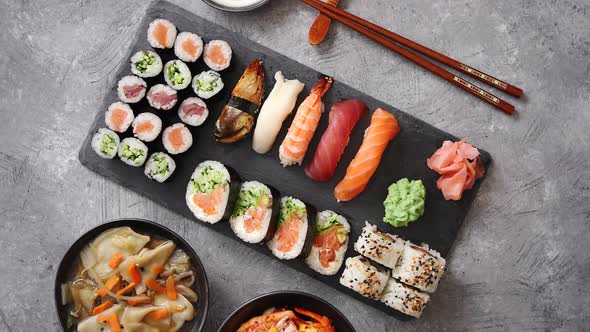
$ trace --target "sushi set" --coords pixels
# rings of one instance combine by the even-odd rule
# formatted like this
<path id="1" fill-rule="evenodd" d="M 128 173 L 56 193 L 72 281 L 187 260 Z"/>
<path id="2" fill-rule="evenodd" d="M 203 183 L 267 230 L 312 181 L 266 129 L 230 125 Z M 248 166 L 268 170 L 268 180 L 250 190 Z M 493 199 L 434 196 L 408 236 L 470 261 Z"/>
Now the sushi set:
<path id="1" fill-rule="evenodd" d="M 85 167 L 194 221 L 194 227 L 206 226 L 400 319 L 420 316 L 446 269 L 445 259 L 476 194 L 491 158 L 488 154 L 415 118 L 339 82 L 336 73 L 325 75 L 166 2 L 157 2 L 151 6 L 141 25 L 134 45 L 117 75 L 117 82 L 108 93 L 78 156 Z"/>

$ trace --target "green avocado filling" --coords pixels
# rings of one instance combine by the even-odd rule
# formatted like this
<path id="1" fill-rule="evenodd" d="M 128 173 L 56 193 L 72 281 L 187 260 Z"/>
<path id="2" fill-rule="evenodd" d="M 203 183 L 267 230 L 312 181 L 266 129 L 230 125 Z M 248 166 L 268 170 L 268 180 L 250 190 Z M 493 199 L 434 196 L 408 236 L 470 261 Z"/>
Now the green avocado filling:
<path id="1" fill-rule="evenodd" d="M 139 148 L 133 147 L 127 144 L 123 144 L 123 149 L 121 154 L 124 159 L 130 160 L 137 164 L 139 164 L 145 155 L 145 151 Z"/>
<path id="2" fill-rule="evenodd" d="M 112 135 L 108 134 L 103 134 L 100 142 L 100 146 L 99 148 L 100 152 L 101 152 L 106 155 L 111 156 L 115 153 L 117 146 L 115 138 Z"/>
<path id="3" fill-rule="evenodd" d="M 279 218 L 278 225 L 280 225 L 284 222 L 289 219 L 293 212 L 295 212 L 299 218 L 304 218 L 307 212 L 305 207 L 297 204 L 293 198 L 287 198 L 281 205 Z"/>
<path id="4" fill-rule="evenodd" d="M 205 194 L 209 194 L 225 182 L 223 178 L 223 174 L 219 171 L 214 169 L 210 166 L 204 167 L 199 174 L 192 178 L 193 188 L 193 193 L 198 194 L 200 193 Z"/>
<path id="5" fill-rule="evenodd" d="M 143 52 L 143 57 L 139 60 L 133 63 L 135 67 L 139 72 L 144 73 L 156 62 L 156 57 L 154 54 L 147 52 Z"/>
<path id="6" fill-rule="evenodd" d="M 202 79 L 197 79 L 196 81 L 197 89 L 200 91 L 204 91 L 209 92 L 214 91 L 214 89 L 218 87 L 218 80 L 219 79 L 216 78 L 212 79 L 208 79 L 210 80 Z"/>
<path id="7" fill-rule="evenodd" d="M 181 72 L 179 67 L 177 63 L 175 62 L 166 67 L 167 74 L 170 82 L 174 85 L 180 85 L 184 83 L 185 79 L 185 78 Z"/>
<path id="8" fill-rule="evenodd" d="M 330 229 L 334 227 L 338 227 L 337 230 L 337 238 L 340 243 L 344 243 L 346 241 L 349 232 L 345 229 L 344 225 L 340 223 L 339 218 L 341 217 L 335 213 L 331 213 L 328 217 L 318 223 L 316 227 L 316 234 L 321 234 Z"/>
<path id="9" fill-rule="evenodd" d="M 263 187 L 254 187 L 240 192 L 235 208 L 233 212 L 232 217 L 236 217 L 244 215 L 248 209 L 257 207 L 260 200 L 263 206 L 268 206 L 270 202 L 270 199 Z"/>
<path id="10" fill-rule="evenodd" d="M 151 172 L 152 177 L 153 176 L 165 176 L 169 171 L 169 164 L 168 159 L 164 156 L 160 155 L 156 155 L 152 158 L 153 162 L 154 168 Z"/>
<path id="11" fill-rule="evenodd" d="M 388 223 L 396 227 L 406 226 L 411 222 L 416 220 L 423 215 L 425 207 L 425 199 L 426 193 L 425 188 L 421 180 L 413 180 L 411 181 L 406 178 L 403 178 L 398 181 L 390 185 L 388 189 L 388 195 L 384 202 L 385 212 L 384 222 Z"/>

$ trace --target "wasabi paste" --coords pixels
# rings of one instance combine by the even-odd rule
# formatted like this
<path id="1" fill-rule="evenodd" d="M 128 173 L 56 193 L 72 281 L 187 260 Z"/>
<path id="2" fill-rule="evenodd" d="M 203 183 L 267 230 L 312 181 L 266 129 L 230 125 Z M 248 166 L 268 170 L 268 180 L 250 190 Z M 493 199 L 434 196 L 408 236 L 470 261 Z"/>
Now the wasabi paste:
<path id="1" fill-rule="evenodd" d="M 388 223 L 396 227 L 406 226 L 411 222 L 416 220 L 423 215 L 425 206 L 425 199 L 426 193 L 425 188 L 421 180 L 413 180 L 411 181 L 406 178 L 403 178 L 398 181 L 390 185 L 388 189 L 388 195 L 384 202 L 385 212 L 384 222 Z"/>

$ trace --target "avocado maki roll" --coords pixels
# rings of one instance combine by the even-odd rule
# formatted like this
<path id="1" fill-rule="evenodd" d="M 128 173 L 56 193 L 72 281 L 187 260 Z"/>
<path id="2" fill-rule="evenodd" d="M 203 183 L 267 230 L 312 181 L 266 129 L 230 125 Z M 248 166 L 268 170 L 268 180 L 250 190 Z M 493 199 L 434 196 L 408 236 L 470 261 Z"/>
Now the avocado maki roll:
<path id="1" fill-rule="evenodd" d="M 172 88 L 176 90 L 182 90 L 190 85 L 192 76 L 190 70 L 186 64 L 180 60 L 173 60 L 166 63 L 164 67 L 164 77 L 167 84 Z"/>
<path id="2" fill-rule="evenodd" d="M 176 167 L 175 161 L 168 155 L 161 152 L 157 152 L 153 153 L 147 161 L 145 166 L 144 173 L 148 178 L 156 181 L 162 183 L 166 181 L 173 173 Z"/>
<path id="3" fill-rule="evenodd" d="M 113 159 L 117 154 L 118 148 L 120 141 L 119 136 L 113 131 L 109 129 L 105 128 L 100 128 L 96 134 L 93 137 L 91 144 L 92 149 L 102 158 L 107 159 Z"/>
<path id="4" fill-rule="evenodd" d="M 134 75 L 144 78 L 148 78 L 157 76 L 162 70 L 162 61 L 159 55 L 152 51 L 141 51 L 134 54 L 131 58 L 131 70 Z"/>
<path id="5" fill-rule="evenodd" d="M 129 137 L 122 140 L 119 145 L 118 151 L 118 155 L 121 160 L 128 165 L 135 167 L 142 167 L 146 160 L 148 152 L 148 148 L 143 142 L 136 138 Z"/>
<path id="6" fill-rule="evenodd" d="M 348 221 L 342 216 L 329 210 L 318 213 L 314 239 L 312 248 L 310 253 L 306 260 L 307 265 L 312 269 L 324 275 L 333 275 L 337 273 L 343 262 L 346 251 L 348 247 L 350 228 Z"/>
<path id="7" fill-rule="evenodd" d="M 224 84 L 221 78 L 220 74 L 214 71 L 207 71 L 199 74 L 195 76 L 193 80 L 192 85 L 194 91 L 200 98 L 207 99 L 211 98 L 223 89 Z"/>
<path id="8" fill-rule="evenodd" d="M 261 183 L 256 181 L 249 181 L 242 184 L 232 215 L 229 220 L 231 228 L 237 236 L 245 242 L 254 243 L 258 243 L 264 240 L 269 240 L 272 236 L 274 232 L 276 219 L 279 211 L 279 195 L 276 191 L 273 195 L 272 189 Z"/>

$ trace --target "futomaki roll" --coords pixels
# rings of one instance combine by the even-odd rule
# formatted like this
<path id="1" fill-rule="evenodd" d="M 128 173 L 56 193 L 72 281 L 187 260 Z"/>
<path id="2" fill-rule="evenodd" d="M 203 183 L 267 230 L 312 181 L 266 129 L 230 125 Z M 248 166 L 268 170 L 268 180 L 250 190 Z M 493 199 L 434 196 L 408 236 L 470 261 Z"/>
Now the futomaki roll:
<path id="1" fill-rule="evenodd" d="M 131 56 L 131 70 L 134 75 L 144 78 L 148 78 L 157 76 L 162 70 L 163 63 L 159 55 L 152 51 L 140 51 Z"/>
<path id="2" fill-rule="evenodd" d="M 190 131 L 183 123 L 177 123 L 169 127 L 164 130 L 162 139 L 164 147 L 170 154 L 174 155 L 186 152 L 193 144 L 193 140 L 192 135 Z"/>
<path id="3" fill-rule="evenodd" d="M 203 55 L 204 61 L 212 70 L 217 71 L 221 71 L 229 67 L 232 57 L 232 49 L 226 41 L 220 40 L 212 40 L 205 45 Z"/>
<path id="4" fill-rule="evenodd" d="M 185 196 L 187 205 L 197 219 L 212 224 L 219 222 L 224 216 L 229 209 L 230 194 L 232 190 L 232 178 L 227 168 L 222 164 L 216 161 L 204 161 L 198 165 L 192 175 L 187 187 L 186 196 Z"/>
<path id="5" fill-rule="evenodd" d="M 392 272 L 392 276 L 404 283 L 426 292 L 433 293 L 436 289 L 440 280 L 446 269 L 446 260 L 440 256 L 440 254 L 434 250 L 418 246 L 408 242 L 397 264 Z"/>
<path id="6" fill-rule="evenodd" d="M 319 212 L 317 218 L 317 223 L 315 229 L 315 235 L 310 253 L 306 260 L 307 265 L 315 271 L 325 275 L 333 275 L 337 273 L 341 266 L 348 246 L 350 226 L 346 218 L 330 210 Z"/>
<path id="7" fill-rule="evenodd" d="M 148 152 L 148 148 L 143 142 L 136 138 L 129 137 L 122 140 L 120 143 L 118 150 L 118 155 L 121 160 L 128 165 L 135 167 L 141 167 L 145 162 L 147 158 Z"/>
<path id="8" fill-rule="evenodd" d="M 390 278 L 379 300 L 388 306 L 405 314 L 418 318 L 422 315 L 422 313 L 430 299 L 430 296 L 413 288 L 403 284 L 392 278 Z"/>
<path id="9" fill-rule="evenodd" d="M 115 102 L 109 106 L 105 114 L 105 122 L 108 127 L 115 132 L 122 133 L 126 131 L 132 123 L 134 119 L 134 115 L 133 111 L 130 106 L 124 103 L 120 102 Z"/>
<path id="10" fill-rule="evenodd" d="M 100 128 L 96 134 L 93 137 L 91 144 L 92 148 L 101 158 L 108 159 L 112 159 L 116 156 L 118 148 L 120 141 L 119 136 L 113 131 L 109 129 L 105 128 Z"/>
<path id="11" fill-rule="evenodd" d="M 145 166 L 144 173 L 147 177 L 161 183 L 165 182 L 173 173 L 176 167 L 175 161 L 168 155 L 164 153 L 160 152 L 156 152 L 151 155 L 147 161 Z"/>
<path id="12" fill-rule="evenodd" d="M 170 110 L 176 105 L 178 98 L 176 90 L 175 90 L 168 86 L 163 84 L 157 84 L 150 88 L 147 94 L 147 98 L 150 106 L 159 110 Z"/>
<path id="13" fill-rule="evenodd" d="M 180 60 L 171 60 L 165 64 L 164 69 L 164 77 L 167 84 L 172 88 L 176 90 L 180 90 L 184 89 L 190 85 L 192 76 L 190 70 L 186 64 Z"/>
<path id="14" fill-rule="evenodd" d="M 354 249 L 360 254 L 386 267 L 394 269 L 399 258 L 405 248 L 405 240 L 390 234 L 381 232 L 377 230 L 377 227 L 366 222 L 366 224 L 360 236 L 354 246 Z"/>
<path id="15" fill-rule="evenodd" d="M 224 85 L 220 74 L 214 71 L 207 71 L 199 74 L 194 77 L 192 85 L 194 91 L 200 98 L 207 99 L 211 98 L 223 89 Z"/>
<path id="16" fill-rule="evenodd" d="M 369 260 L 360 256 L 346 258 L 345 268 L 340 279 L 340 284 L 353 290 L 363 296 L 377 300 L 379 299 L 386 285 L 389 278 L 389 274 L 387 270 L 383 269 L 371 264 Z"/>
<path id="17" fill-rule="evenodd" d="M 150 45 L 154 48 L 166 49 L 173 47 L 177 34 L 177 30 L 174 24 L 167 20 L 163 19 L 156 19 L 149 24 L 147 34 L 147 40 Z"/>
<path id="18" fill-rule="evenodd" d="M 249 181 L 242 184 L 232 215 L 229 220 L 231 228 L 239 238 L 246 242 L 253 243 L 258 243 L 264 240 L 269 240 L 272 236 L 276 227 L 275 223 L 279 210 L 279 205 L 278 192 L 273 193 L 269 187 L 257 181 Z"/>
<path id="19" fill-rule="evenodd" d="M 276 231 L 272 239 L 268 242 L 268 246 L 276 257 L 287 260 L 296 258 L 300 256 L 306 256 L 309 252 L 312 239 L 313 226 L 310 223 L 309 218 L 315 216 L 315 210 L 300 200 L 290 197 L 281 198 L 279 217 Z"/>
<path id="20" fill-rule="evenodd" d="M 162 126 L 162 121 L 156 114 L 145 112 L 138 115 L 135 119 L 132 124 L 134 136 L 141 140 L 145 142 L 151 142 L 155 140 L 161 132 Z"/>
<path id="21" fill-rule="evenodd" d="M 126 103 L 136 103 L 140 101 L 145 95 L 147 90 L 147 83 L 142 79 L 133 75 L 129 75 L 125 76 L 119 80 L 117 88 L 118 95 L 120 100 Z"/>
<path id="22" fill-rule="evenodd" d="M 200 36 L 194 33 L 188 32 L 182 32 L 178 34 L 178 35 L 174 44 L 174 51 L 176 56 L 183 61 L 188 62 L 195 62 L 201 55 L 203 51 L 203 42 Z"/>
<path id="23" fill-rule="evenodd" d="M 208 107 L 204 101 L 197 97 L 188 98 L 182 102 L 178 110 L 178 114 L 182 122 L 188 125 L 193 126 L 198 126 L 202 125 L 207 118 L 209 114 Z"/>

